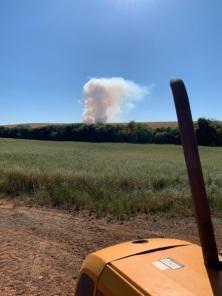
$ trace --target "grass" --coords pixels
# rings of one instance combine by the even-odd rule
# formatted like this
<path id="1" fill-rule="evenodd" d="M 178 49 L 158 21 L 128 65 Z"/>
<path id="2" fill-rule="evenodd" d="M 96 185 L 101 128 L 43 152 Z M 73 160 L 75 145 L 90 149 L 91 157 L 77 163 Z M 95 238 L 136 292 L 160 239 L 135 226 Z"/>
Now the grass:
<path id="1" fill-rule="evenodd" d="M 99 216 L 108 215 L 114 216 L 120 220 L 139 213 L 166 213 L 172 215 L 189 215 L 192 210 L 190 196 L 182 150 L 180 146 L 166 145 L 149 145 L 105 143 L 106 144 L 73 142 L 57 142 L 24 140 L 0 139 L 0 192 L 9 196 L 17 201 L 32 205 L 36 205 L 79 209 L 86 209 Z M 211 207 L 216 214 L 222 210 L 222 156 L 222 148 L 201 147 L 200 151 L 204 169 L 205 179 Z"/>

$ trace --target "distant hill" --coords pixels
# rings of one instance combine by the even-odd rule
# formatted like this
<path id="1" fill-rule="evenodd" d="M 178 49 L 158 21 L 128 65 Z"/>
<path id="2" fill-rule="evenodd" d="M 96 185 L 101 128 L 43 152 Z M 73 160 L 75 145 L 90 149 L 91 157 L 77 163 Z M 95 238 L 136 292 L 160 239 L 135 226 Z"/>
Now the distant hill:
<path id="1" fill-rule="evenodd" d="M 43 127 L 51 125 L 59 126 L 69 124 L 71 123 L 25 123 L 23 124 L 19 124 L 1 125 L 3 126 L 11 128 L 19 127 L 36 128 Z M 140 122 L 146 124 L 153 128 L 168 127 L 177 127 L 178 125 L 179 124 L 175 121 L 167 121 L 163 122 Z M 126 123 L 119 123 L 122 124 L 128 124 Z"/>
<path id="2" fill-rule="evenodd" d="M 176 121 L 169 121 L 167 122 L 147 122 L 148 125 L 154 128 L 167 127 L 176 127 L 178 126 L 178 122 Z"/>
<path id="3" fill-rule="evenodd" d="M 62 123 L 26 123 L 22 124 L 16 124 L 0 125 L 2 126 L 10 128 L 21 127 L 32 128 L 36 128 L 43 127 L 51 125 L 65 125 Z"/>

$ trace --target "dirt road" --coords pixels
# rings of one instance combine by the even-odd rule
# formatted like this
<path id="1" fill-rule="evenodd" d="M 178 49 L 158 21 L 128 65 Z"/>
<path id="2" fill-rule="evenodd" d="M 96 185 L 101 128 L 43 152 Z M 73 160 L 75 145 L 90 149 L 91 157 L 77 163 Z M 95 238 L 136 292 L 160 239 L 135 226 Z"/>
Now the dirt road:
<path id="1" fill-rule="evenodd" d="M 73 295 L 74 291 L 76 278 L 82 261 L 86 254 L 99 248 L 120 242 L 137 238 L 158 236 L 163 237 L 175 237 L 189 240 L 197 242 L 196 226 L 193 219 L 188 218 L 184 219 L 176 218 L 168 219 L 164 217 L 151 216 L 148 218 L 142 217 L 138 217 L 130 221 L 122 223 L 109 223 L 104 219 L 96 219 L 86 213 L 68 213 L 64 211 L 21 207 L 16 207 L 12 204 L 7 202 L 1 202 L 0 211 L 0 295 Z M 219 247 L 222 248 L 222 235 L 221 231 L 222 221 L 216 219 L 215 224 Z"/>

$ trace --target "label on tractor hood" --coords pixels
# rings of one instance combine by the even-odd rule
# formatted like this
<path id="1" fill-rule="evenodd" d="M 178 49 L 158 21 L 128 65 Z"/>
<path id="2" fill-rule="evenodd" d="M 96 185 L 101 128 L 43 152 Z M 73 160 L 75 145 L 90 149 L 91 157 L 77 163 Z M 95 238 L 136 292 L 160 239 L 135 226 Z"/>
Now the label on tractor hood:
<path id="1" fill-rule="evenodd" d="M 153 265 L 159 269 L 163 271 L 164 270 L 170 269 L 172 270 L 176 270 L 184 267 L 185 266 L 179 263 L 173 259 L 169 258 L 165 258 L 152 262 Z"/>

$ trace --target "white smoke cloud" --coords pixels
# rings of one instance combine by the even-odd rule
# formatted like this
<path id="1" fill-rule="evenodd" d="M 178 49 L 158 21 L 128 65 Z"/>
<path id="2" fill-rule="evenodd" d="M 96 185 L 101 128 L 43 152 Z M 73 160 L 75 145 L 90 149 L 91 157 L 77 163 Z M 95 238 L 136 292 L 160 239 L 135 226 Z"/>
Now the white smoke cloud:
<path id="1" fill-rule="evenodd" d="M 84 85 L 83 90 L 84 109 L 83 114 L 83 119 L 85 123 L 90 124 L 97 123 L 116 122 L 120 122 L 121 114 L 130 110 L 134 108 L 136 104 L 144 98 L 150 92 L 149 88 L 139 85 L 132 81 L 119 77 L 114 77 L 112 78 L 92 78 Z"/>

